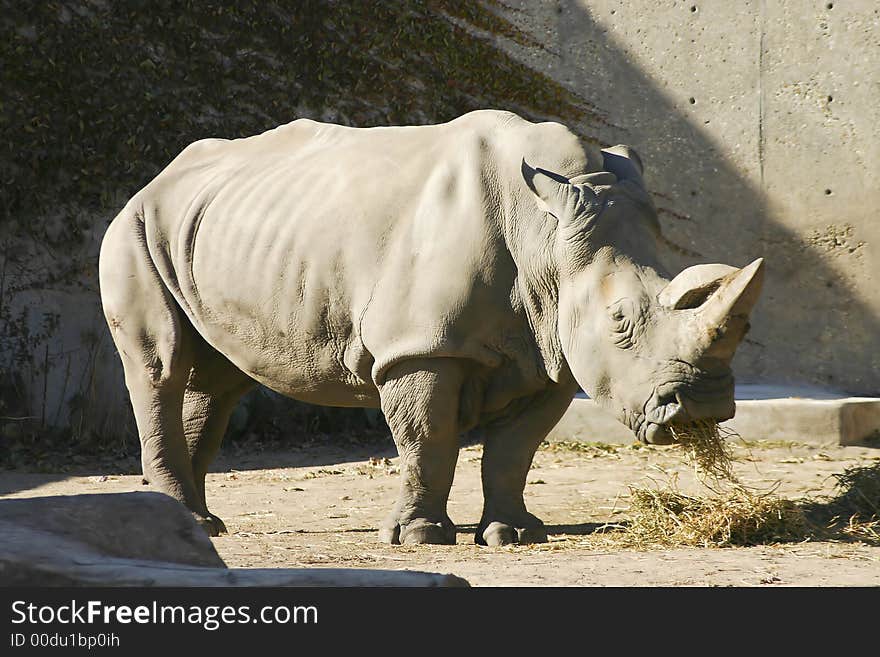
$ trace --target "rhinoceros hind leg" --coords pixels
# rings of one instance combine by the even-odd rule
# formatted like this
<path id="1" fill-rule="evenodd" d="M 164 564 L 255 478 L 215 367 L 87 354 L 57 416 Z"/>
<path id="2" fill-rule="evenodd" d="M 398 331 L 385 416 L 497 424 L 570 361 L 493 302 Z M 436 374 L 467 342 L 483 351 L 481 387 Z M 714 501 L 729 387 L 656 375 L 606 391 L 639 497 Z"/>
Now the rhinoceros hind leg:
<path id="1" fill-rule="evenodd" d="M 185 391 L 182 413 L 184 433 L 191 461 L 194 483 L 202 505 L 207 510 L 205 491 L 205 478 L 209 467 L 219 450 L 234 408 L 243 395 L 255 385 L 254 381 L 238 369 L 221 354 L 205 343 L 199 335 L 194 337 L 194 362 Z M 211 536 L 227 532 L 222 520 L 213 514 L 207 513 L 199 522 Z"/>
<path id="2" fill-rule="evenodd" d="M 404 543 L 455 544 L 455 526 L 446 513 L 447 500 L 452 483 L 458 452 L 458 407 L 464 373 L 461 362 L 450 358 L 407 360 L 393 367 L 380 388 L 381 405 L 401 458 L 401 485 L 397 504 L 378 532 L 380 541 L 393 544 Z"/>
<path id="3" fill-rule="evenodd" d="M 210 536 L 218 536 L 227 533 L 227 530 L 225 524 L 221 519 L 209 513 L 203 514 L 193 512 L 193 516 L 199 526 Z"/>
<path id="4" fill-rule="evenodd" d="M 196 489 L 182 424 L 182 408 L 185 389 L 193 361 L 193 330 L 161 279 L 147 249 L 143 223 L 136 214 L 122 213 L 112 222 L 102 244 L 99 269 L 103 309 L 122 363 L 141 444 L 141 457 L 144 479 L 160 491 L 174 497 L 199 516 L 207 516 L 207 510 Z"/>

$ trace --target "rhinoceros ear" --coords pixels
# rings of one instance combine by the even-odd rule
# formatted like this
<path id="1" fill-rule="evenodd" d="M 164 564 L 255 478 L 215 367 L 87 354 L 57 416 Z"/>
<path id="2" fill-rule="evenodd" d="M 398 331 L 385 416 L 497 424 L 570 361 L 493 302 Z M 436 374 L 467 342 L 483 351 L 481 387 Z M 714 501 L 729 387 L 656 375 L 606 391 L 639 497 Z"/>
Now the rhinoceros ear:
<path id="1" fill-rule="evenodd" d="M 563 177 L 555 173 L 538 168 L 532 168 L 523 158 L 521 166 L 522 175 L 528 187 L 538 199 L 543 209 L 549 212 L 558 219 L 564 217 L 564 210 L 569 201 L 569 197 L 572 192 L 570 183 Z"/>
<path id="2" fill-rule="evenodd" d="M 522 176 L 527 185 L 537 198 L 540 207 L 548 212 L 561 221 L 569 221 L 578 215 L 579 205 L 595 201 L 596 195 L 589 185 L 575 185 L 563 176 L 540 168 L 532 168 L 523 158 L 521 166 Z"/>
<path id="3" fill-rule="evenodd" d="M 616 145 L 602 150 L 604 170 L 613 173 L 620 180 L 629 180 L 637 184 L 644 188 L 643 173 L 643 166 L 641 158 L 635 150 L 628 146 L 624 145 Z"/>

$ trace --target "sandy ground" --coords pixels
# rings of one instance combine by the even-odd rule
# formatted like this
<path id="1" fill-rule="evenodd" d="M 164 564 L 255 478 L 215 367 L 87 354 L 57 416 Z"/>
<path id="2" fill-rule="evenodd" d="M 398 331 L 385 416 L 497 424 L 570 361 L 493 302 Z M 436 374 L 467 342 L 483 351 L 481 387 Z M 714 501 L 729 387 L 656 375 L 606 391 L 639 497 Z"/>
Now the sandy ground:
<path id="1" fill-rule="evenodd" d="M 448 512 L 459 528 L 457 546 L 389 546 L 376 543 L 377 525 L 393 503 L 397 487 L 397 456 L 389 444 L 246 451 L 234 448 L 224 452 L 207 480 L 209 508 L 225 521 L 230 533 L 213 540 L 218 552 L 230 567 L 343 567 L 416 570 L 453 573 L 478 586 L 880 586 L 880 547 L 848 542 L 817 541 L 743 548 L 622 549 L 596 529 L 627 518 L 629 486 L 665 486 L 675 476 L 682 491 L 706 495 L 677 449 L 618 446 L 544 446 L 536 456 L 525 493 L 530 510 L 544 520 L 551 535 L 548 545 L 489 548 L 475 546 L 472 537 L 482 504 L 479 473 L 480 446 L 462 448 Z M 734 447 L 739 477 L 750 485 L 768 488 L 778 483 L 776 494 L 791 498 L 831 493 L 835 475 L 850 466 L 875 464 L 880 458 L 880 449 L 770 443 Z M 77 476 L 0 471 L 0 495 L 14 497 L 145 490 L 138 475 L 120 475 L 105 466 Z"/>

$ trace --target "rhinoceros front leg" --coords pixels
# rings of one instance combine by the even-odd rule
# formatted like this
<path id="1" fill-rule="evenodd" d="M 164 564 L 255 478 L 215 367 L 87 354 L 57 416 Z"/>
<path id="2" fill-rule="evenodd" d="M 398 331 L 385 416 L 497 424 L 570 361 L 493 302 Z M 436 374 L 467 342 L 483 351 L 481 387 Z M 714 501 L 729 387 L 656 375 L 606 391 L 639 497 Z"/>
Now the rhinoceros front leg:
<path id="1" fill-rule="evenodd" d="M 458 412 L 460 391 L 463 378 L 461 363 L 451 358 L 405 361 L 390 370 L 385 383 L 380 388 L 381 406 L 393 435 L 401 460 L 401 484 L 397 504 L 380 529 L 379 540 L 391 544 L 410 543 L 455 544 L 457 529 L 446 513 L 448 495 L 452 484 L 458 451 Z"/>
<path id="2" fill-rule="evenodd" d="M 482 462 L 482 481 L 484 497 L 484 510 L 475 534 L 476 544 L 493 546 L 516 543 L 538 543 L 547 541 L 547 534 L 543 522 L 527 511 L 523 497 L 526 480 L 536 449 L 562 416 L 570 404 L 577 386 L 558 386 L 543 393 L 516 415 L 493 423 L 485 432 Z"/>

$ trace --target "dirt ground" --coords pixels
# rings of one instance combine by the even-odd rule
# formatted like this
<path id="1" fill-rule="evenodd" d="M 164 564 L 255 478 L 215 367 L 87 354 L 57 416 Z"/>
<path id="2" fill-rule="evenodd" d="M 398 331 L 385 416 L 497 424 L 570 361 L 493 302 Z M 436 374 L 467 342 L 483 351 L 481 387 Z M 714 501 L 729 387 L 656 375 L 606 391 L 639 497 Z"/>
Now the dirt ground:
<path id="1" fill-rule="evenodd" d="M 377 525 L 393 503 L 397 487 L 398 458 L 389 442 L 366 445 L 253 450 L 226 448 L 207 481 L 209 508 L 225 521 L 230 533 L 212 540 L 229 567 L 339 567 L 418 570 L 456 574 L 479 586 L 880 586 L 880 547 L 848 542 L 817 541 L 749 547 L 719 548 L 625 549 L 615 545 L 601 530 L 602 525 L 627 519 L 629 486 L 666 486 L 676 476 L 681 491 L 706 495 L 678 449 L 594 444 L 542 446 L 535 459 L 526 490 L 527 505 L 549 526 L 550 542 L 541 546 L 477 547 L 472 538 L 482 505 L 479 471 L 480 445 L 462 448 L 449 504 L 449 514 L 459 527 L 457 546 L 387 546 L 376 542 Z M 880 449 L 764 443 L 734 446 L 738 474 L 744 483 L 766 489 L 778 484 L 775 494 L 791 498 L 832 493 L 836 475 L 849 466 L 875 464 L 880 458 Z M 63 475 L 0 471 L 0 495 L 16 497 L 145 490 L 138 475 L 115 473 L 112 467 L 80 469 L 85 474 Z"/>

